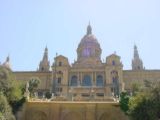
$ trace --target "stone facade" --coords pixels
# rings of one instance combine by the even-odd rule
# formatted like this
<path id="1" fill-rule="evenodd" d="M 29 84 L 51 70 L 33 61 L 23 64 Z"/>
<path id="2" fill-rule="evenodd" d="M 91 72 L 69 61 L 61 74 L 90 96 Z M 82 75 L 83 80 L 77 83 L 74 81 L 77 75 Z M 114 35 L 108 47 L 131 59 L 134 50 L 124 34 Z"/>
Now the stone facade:
<path id="1" fill-rule="evenodd" d="M 48 58 L 48 49 L 46 46 L 42 60 L 40 62 L 38 71 L 13 71 L 17 81 L 25 83 L 32 77 L 38 77 L 41 81 L 39 86 L 37 90 L 39 96 L 43 96 L 45 92 L 50 92 L 55 95 L 52 99 L 54 101 L 49 101 L 42 99 L 29 100 L 22 108 L 17 114 L 18 120 L 127 120 L 126 116 L 120 111 L 119 107 L 118 102 L 112 101 L 116 99 L 122 91 L 126 90 L 131 93 L 132 89 L 132 85 L 135 83 L 142 85 L 144 82 L 144 80 L 156 81 L 160 81 L 160 70 L 144 70 L 143 63 L 139 56 L 137 46 L 134 46 L 134 55 L 132 61 L 132 70 L 123 70 L 123 65 L 118 54 L 114 53 L 106 57 L 106 60 L 102 62 L 101 57 L 102 50 L 98 41 L 96 37 L 92 33 L 92 29 L 90 25 L 88 25 L 86 35 L 84 35 L 79 44 L 77 50 L 77 60 L 73 64 L 69 64 L 68 58 L 64 56 L 57 54 L 51 67 Z M 2 65 L 7 68 L 11 70 L 10 60 L 8 56 L 6 60 Z"/>
<path id="2" fill-rule="evenodd" d="M 134 83 L 143 84 L 143 80 L 148 80 L 155 81 L 160 80 L 160 70 L 144 70 L 143 63 L 139 56 L 137 46 L 134 46 L 134 56 L 132 62 L 132 70 L 123 70 L 123 65 L 121 61 L 119 56 L 115 53 L 112 54 L 106 57 L 106 60 L 102 62 L 101 59 L 101 54 L 102 50 L 98 41 L 96 37 L 92 33 L 92 29 L 90 25 L 88 25 L 86 34 L 82 38 L 78 46 L 77 51 L 77 60 L 73 64 L 69 64 L 68 58 L 64 56 L 57 54 L 51 67 L 48 58 L 48 50 L 46 46 L 44 53 L 43 58 L 40 62 L 38 71 L 26 71 L 28 72 L 22 71 L 14 72 L 16 79 L 22 82 L 27 81 L 32 77 L 39 77 L 41 81 L 40 86 L 39 84 L 38 92 L 41 93 L 49 91 L 56 96 L 62 96 L 67 99 L 71 99 L 74 97 L 75 100 L 90 100 L 91 98 L 94 100 L 108 100 L 112 97 L 119 96 L 120 92 L 125 91 L 123 90 L 131 91 L 132 85 Z M 4 66 L 9 67 L 9 59 L 8 57 L 4 65 Z"/>

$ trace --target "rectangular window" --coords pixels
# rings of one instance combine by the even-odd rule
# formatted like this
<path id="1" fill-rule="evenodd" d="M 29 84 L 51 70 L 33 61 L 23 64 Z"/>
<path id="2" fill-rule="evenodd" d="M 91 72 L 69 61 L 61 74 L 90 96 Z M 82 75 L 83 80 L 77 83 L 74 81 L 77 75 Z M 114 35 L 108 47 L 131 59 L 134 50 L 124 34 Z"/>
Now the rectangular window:
<path id="1" fill-rule="evenodd" d="M 60 84 L 61 84 L 61 77 L 59 77 L 57 83 Z"/>
<path id="2" fill-rule="evenodd" d="M 114 91 L 112 87 L 111 90 L 112 93 Z"/>
<path id="3" fill-rule="evenodd" d="M 104 97 L 104 93 L 96 93 L 96 95 L 100 97 Z"/>
<path id="4" fill-rule="evenodd" d="M 81 96 L 85 97 L 89 97 L 90 95 L 87 93 L 82 93 Z"/>
<path id="5" fill-rule="evenodd" d="M 62 88 L 59 88 L 59 92 L 62 92 Z"/>
<path id="6" fill-rule="evenodd" d="M 60 87 L 56 88 L 57 93 L 58 92 L 62 92 L 62 88 L 58 88 Z"/>
<path id="7" fill-rule="evenodd" d="M 113 65 L 115 65 L 115 61 L 113 59 L 112 64 Z"/>

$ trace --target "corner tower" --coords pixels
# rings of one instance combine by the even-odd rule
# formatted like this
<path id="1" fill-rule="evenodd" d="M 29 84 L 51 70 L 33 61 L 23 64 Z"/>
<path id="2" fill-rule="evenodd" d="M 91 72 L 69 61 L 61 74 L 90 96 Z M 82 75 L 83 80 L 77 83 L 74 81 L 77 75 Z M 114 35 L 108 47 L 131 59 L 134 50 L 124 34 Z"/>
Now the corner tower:
<path id="1" fill-rule="evenodd" d="M 102 51 L 99 43 L 98 42 L 97 38 L 92 34 L 92 28 L 90 24 L 87 27 L 87 31 L 85 36 L 84 34 L 84 36 L 81 40 L 78 46 L 77 51 L 77 62 L 75 62 L 79 64 L 90 65 L 96 65 L 101 63 L 101 53 Z"/>
<path id="2" fill-rule="evenodd" d="M 139 56 L 137 47 L 138 46 L 134 45 L 134 56 L 132 62 L 132 70 L 143 70 L 144 68 L 143 67 L 143 63 Z"/>
<path id="3" fill-rule="evenodd" d="M 48 58 L 48 48 L 46 46 L 44 53 L 42 61 L 40 61 L 39 67 L 39 71 L 43 72 L 46 71 L 44 72 L 49 71 L 50 67 L 50 64 Z"/>

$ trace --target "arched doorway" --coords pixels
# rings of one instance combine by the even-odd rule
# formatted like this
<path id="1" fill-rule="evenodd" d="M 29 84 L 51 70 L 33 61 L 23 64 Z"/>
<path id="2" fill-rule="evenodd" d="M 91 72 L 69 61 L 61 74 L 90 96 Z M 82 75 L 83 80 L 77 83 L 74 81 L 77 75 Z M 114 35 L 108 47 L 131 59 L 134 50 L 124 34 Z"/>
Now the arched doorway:
<path id="1" fill-rule="evenodd" d="M 126 120 L 126 118 L 123 114 L 123 113 L 116 111 L 119 113 L 115 114 L 117 113 L 112 113 L 112 111 L 106 113 L 104 113 L 100 116 L 99 120 Z M 115 111 L 114 110 L 114 112 L 115 112 Z"/>
<path id="2" fill-rule="evenodd" d="M 101 115 L 97 120 L 128 120 L 128 117 L 118 108 L 113 108 L 113 107 L 109 110 L 108 110 L 102 114 Z"/>
<path id="3" fill-rule="evenodd" d="M 100 117 L 99 120 L 110 120 L 111 116 L 110 118 L 111 115 L 107 113 L 103 113 Z"/>
<path id="4" fill-rule="evenodd" d="M 47 116 L 44 112 L 38 111 L 40 112 L 35 112 L 31 118 L 31 120 L 48 120 L 47 117 Z"/>
<path id="5" fill-rule="evenodd" d="M 96 81 L 96 86 L 100 86 L 98 87 L 103 86 L 104 86 L 103 77 L 102 75 L 98 75 Z"/>
<path id="6" fill-rule="evenodd" d="M 89 75 L 85 75 L 82 82 L 82 86 L 91 86 L 92 84 L 91 77 Z"/>
<path id="7" fill-rule="evenodd" d="M 83 120 L 82 116 L 78 113 L 76 112 L 71 112 L 67 114 L 66 114 L 63 119 L 64 120 Z"/>
<path id="8" fill-rule="evenodd" d="M 75 75 L 71 77 L 70 86 L 77 86 L 78 84 L 78 80 L 77 75 L 76 77 Z"/>

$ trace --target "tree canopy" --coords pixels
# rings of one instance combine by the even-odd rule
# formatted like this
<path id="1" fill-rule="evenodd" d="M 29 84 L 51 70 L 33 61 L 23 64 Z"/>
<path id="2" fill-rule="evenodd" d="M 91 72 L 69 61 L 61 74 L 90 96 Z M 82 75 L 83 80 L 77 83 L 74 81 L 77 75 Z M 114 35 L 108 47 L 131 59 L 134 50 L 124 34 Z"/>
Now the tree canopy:
<path id="1" fill-rule="evenodd" d="M 10 111 L 9 106 L 11 106 L 13 113 L 17 113 L 16 112 L 19 108 L 25 101 L 24 97 L 23 96 L 22 87 L 21 89 L 21 84 L 18 83 L 15 78 L 12 72 L 12 71 L 1 66 L 0 67 L 0 91 L 2 99 L 1 103 L 5 103 L 4 106 L 5 104 Z M 0 112 L 0 116 L 4 116 L 5 112 L 8 114 L 7 111 L 4 110 L 4 113 Z M 6 119 L 9 120 L 13 120 L 11 119 Z"/>
<path id="2" fill-rule="evenodd" d="M 125 113 L 126 115 L 129 109 L 129 104 L 128 106 L 129 102 L 129 96 L 127 92 L 122 92 L 120 95 L 120 107 Z"/>
<path id="3" fill-rule="evenodd" d="M 18 82 L 16 82 L 15 78 L 11 71 L 3 67 L 0 67 L 0 92 L 1 92 L 6 96 L 8 101 L 10 102 L 8 103 L 11 103 L 18 100 L 22 99 L 23 95 L 22 94 L 22 90 L 21 92 L 20 85 L 19 86 Z"/>
<path id="4" fill-rule="evenodd" d="M 121 103 L 119 104 L 124 106 L 120 108 L 126 113 L 127 112 L 131 120 L 156 120 L 160 119 L 160 82 L 156 81 L 157 82 L 146 81 L 145 79 L 144 84 L 144 86 L 139 89 L 140 90 L 135 92 L 137 93 L 132 95 L 134 96 L 130 96 L 128 103 L 128 109 L 128 110 L 127 109 L 127 104 L 126 106 L 120 102 Z M 127 103 L 127 102 L 124 101 L 127 99 L 124 99 L 126 97 L 122 96 L 124 104 L 125 103 Z M 124 93 L 123 95 L 125 95 Z"/>
<path id="5" fill-rule="evenodd" d="M 40 79 L 37 77 L 32 77 L 31 79 L 30 77 L 29 84 L 29 88 L 28 88 L 31 95 L 32 96 L 34 96 L 34 92 L 35 92 L 37 88 L 40 83 Z"/>
<path id="6" fill-rule="evenodd" d="M 12 115 L 12 110 L 9 104 L 8 103 L 7 99 L 6 98 L 1 91 L 0 96 L 0 120 L 15 120 L 15 118 L 13 114 Z"/>

